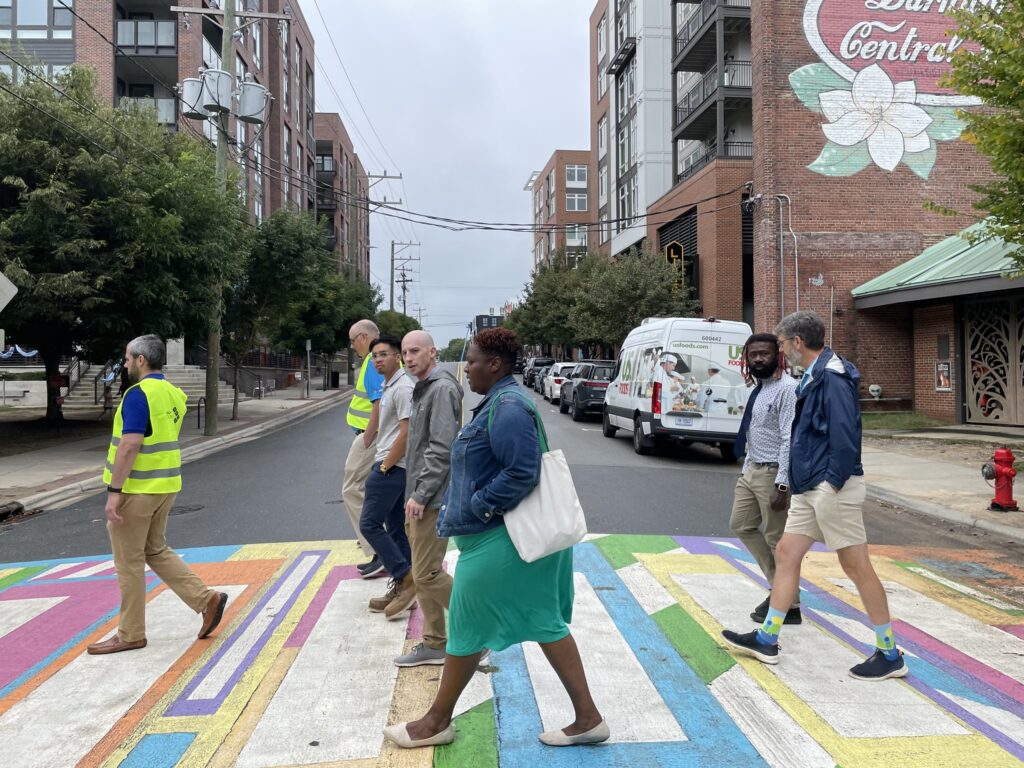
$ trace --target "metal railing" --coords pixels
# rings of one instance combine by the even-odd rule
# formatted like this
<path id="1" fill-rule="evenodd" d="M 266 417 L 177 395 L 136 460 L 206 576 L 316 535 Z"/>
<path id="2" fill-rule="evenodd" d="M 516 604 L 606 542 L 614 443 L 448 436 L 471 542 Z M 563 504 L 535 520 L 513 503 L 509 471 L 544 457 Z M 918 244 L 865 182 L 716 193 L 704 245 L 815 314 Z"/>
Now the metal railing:
<path id="1" fill-rule="evenodd" d="M 716 143 L 703 144 L 682 161 L 682 167 L 676 177 L 677 183 L 693 175 L 713 161 L 716 157 L 734 157 L 747 158 L 752 157 L 752 142 L 744 142 L 726 141 L 720 145 Z"/>
<path id="2" fill-rule="evenodd" d="M 748 61 L 729 61 L 725 63 L 723 73 L 723 86 L 737 88 L 748 88 L 752 87 L 752 62 Z"/>
<path id="3" fill-rule="evenodd" d="M 118 106 L 132 108 L 154 110 L 156 114 L 157 122 L 163 125 L 173 125 L 177 123 L 176 100 L 172 98 L 134 97 L 121 97 L 118 101 Z"/>
<path id="4" fill-rule="evenodd" d="M 171 53 L 177 49 L 177 22 L 173 20 L 118 20 L 116 28 L 116 40 L 119 47 L 127 49 L 155 49 L 161 52 Z"/>
<path id="5" fill-rule="evenodd" d="M 730 7 L 751 8 L 751 0 L 704 0 L 696 12 L 685 21 L 677 33 L 674 50 L 674 56 L 678 56 L 683 50 L 696 36 L 705 23 L 711 18 L 720 7 Z"/>
<path id="6" fill-rule="evenodd" d="M 681 124 L 690 114 L 694 112 L 708 99 L 714 94 L 718 87 L 718 69 L 715 65 L 681 95 L 675 110 L 675 126 Z"/>
<path id="7" fill-rule="evenodd" d="M 112 359 L 107 361 L 93 378 L 94 390 L 94 405 L 98 405 L 104 389 L 108 381 L 112 385 L 120 371 L 122 363 Z M 99 386 L 102 380 L 104 387 Z"/>
<path id="8" fill-rule="evenodd" d="M 67 395 L 89 370 L 91 366 L 89 362 L 75 356 L 63 372 L 67 386 L 62 387 L 63 394 Z"/>

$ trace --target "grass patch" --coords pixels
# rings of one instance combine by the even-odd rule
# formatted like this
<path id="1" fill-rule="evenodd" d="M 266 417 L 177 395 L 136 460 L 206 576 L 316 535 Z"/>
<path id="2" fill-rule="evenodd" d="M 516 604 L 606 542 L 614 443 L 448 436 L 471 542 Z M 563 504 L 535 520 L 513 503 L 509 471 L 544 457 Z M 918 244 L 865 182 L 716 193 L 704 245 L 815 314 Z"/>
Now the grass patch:
<path id="1" fill-rule="evenodd" d="M 863 429 L 868 430 L 908 430 L 928 428 L 949 425 L 945 422 L 913 412 L 862 412 L 861 416 Z"/>
<path id="2" fill-rule="evenodd" d="M 5 379 L 8 381 L 46 381 L 46 371 L 30 371 L 28 372 L 13 373 L 11 372 L 0 372 L 0 379 Z"/>

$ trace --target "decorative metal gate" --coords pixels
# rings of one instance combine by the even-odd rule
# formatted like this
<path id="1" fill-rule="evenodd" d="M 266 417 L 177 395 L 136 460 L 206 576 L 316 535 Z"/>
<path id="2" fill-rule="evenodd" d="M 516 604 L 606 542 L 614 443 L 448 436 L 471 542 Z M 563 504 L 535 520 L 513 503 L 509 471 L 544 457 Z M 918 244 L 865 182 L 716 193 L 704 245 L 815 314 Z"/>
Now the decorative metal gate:
<path id="1" fill-rule="evenodd" d="M 990 300 L 968 303 L 965 307 L 967 362 L 967 421 L 975 423 L 996 423 L 1010 425 L 1024 425 L 1024 300 Z"/>

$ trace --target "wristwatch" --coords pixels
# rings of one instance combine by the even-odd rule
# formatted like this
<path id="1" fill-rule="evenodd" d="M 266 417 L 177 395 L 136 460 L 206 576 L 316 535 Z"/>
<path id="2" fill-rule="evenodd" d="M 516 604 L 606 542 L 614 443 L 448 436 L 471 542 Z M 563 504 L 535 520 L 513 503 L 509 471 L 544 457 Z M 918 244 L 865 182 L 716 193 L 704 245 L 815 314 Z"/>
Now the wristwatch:
<path id="1" fill-rule="evenodd" d="M 784 493 L 789 493 L 789 484 L 783 484 L 775 483 L 775 487 L 779 492 Z"/>
<path id="2" fill-rule="evenodd" d="M 115 488 L 111 486 L 107 485 L 107 491 L 110 493 L 122 494 L 122 489 L 120 488 Z"/>

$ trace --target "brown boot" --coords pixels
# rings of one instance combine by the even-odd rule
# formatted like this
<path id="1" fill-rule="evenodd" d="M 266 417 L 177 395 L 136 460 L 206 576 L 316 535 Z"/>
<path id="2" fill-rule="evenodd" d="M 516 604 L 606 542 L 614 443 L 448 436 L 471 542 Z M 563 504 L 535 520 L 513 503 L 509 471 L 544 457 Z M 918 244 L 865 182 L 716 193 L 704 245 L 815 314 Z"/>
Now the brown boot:
<path id="1" fill-rule="evenodd" d="M 387 584 L 388 586 L 386 593 L 381 597 L 371 598 L 368 603 L 369 611 L 377 613 L 384 612 L 387 607 L 397 594 L 397 582 L 393 579 L 389 579 Z"/>
<path id="2" fill-rule="evenodd" d="M 207 602 L 207 604 L 202 613 L 203 621 L 198 635 L 198 639 L 203 639 L 209 636 L 219 624 L 222 618 L 228 597 L 226 593 L 220 592 L 213 592 Z"/>
<path id="3" fill-rule="evenodd" d="M 103 655 L 138 649 L 146 648 L 147 642 L 145 638 L 138 641 L 128 642 L 122 641 L 118 634 L 116 634 L 103 641 L 91 644 L 87 648 L 88 655 Z"/>
<path id="4" fill-rule="evenodd" d="M 399 618 L 400 614 L 411 608 L 415 603 L 416 593 L 414 580 L 411 571 L 396 584 L 396 594 L 384 611 L 385 617 L 389 620 L 393 620 Z"/>

